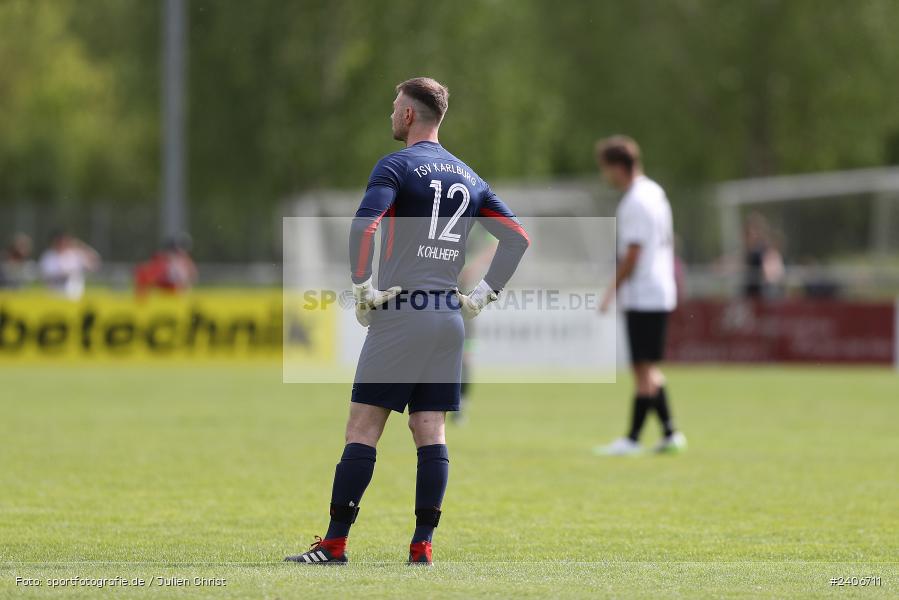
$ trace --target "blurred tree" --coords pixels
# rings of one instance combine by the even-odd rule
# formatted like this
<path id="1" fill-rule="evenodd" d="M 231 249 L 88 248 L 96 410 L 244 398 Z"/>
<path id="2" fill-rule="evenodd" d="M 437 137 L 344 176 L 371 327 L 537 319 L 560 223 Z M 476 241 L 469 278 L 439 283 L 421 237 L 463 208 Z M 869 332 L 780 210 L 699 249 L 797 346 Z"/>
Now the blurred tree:
<path id="1" fill-rule="evenodd" d="M 0 202 L 20 200 L 76 204 L 98 197 L 126 200 L 137 198 L 147 199 L 155 178 L 155 162 L 147 157 L 146 150 L 153 148 L 156 136 L 155 125 L 134 109 L 129 97 L 122 93 L 128 74 L 128 68 L 92 56 L 74 25 L 75 16 L 82 12 L 75 3 L 46 0 L 12 0 L 0 3 L 0 115 Z M 99 8 L 98 4 L 87 3 L 84 9 Z M 135 85 L 144 87 L 144 80 Z"/>
<path id="2" fill-rule="evenodd" d="M 376 0 L 257 0 L 250 4 L 216 0 L 189 0 L 189 135 L 191 219 L 199 257 L 229 260 L 274 256 L 272 217 L 278 202 L 290 194 L 317 187 L 362 187 L 376 158 L 399 147 L 390 138 L 388 116 L 396 82 L 425 73 L 448 83 L 452 96 L 442 141 L 489 179 L 594 175 L 592 148 L 595 138 L 615 132 L 628 132 L 641 142 L 649 170 L 670 188 L 687 247 L 714 247 L 707 200 L 695 191 L 707 183 L 736 177 L 884 164 L 899 122 L 893 99 L 899 95 L 898 3 L 893 0 L 635 0 L 631 2 L 552 2 L 548 0 L 458 0 L 449 4 Z M 97 198 L 156 205 L 158 193 L 160 4 L 150 0 L 6 0 L 0 10 L 0 202 L 41 199 L 78 206 Z"/>

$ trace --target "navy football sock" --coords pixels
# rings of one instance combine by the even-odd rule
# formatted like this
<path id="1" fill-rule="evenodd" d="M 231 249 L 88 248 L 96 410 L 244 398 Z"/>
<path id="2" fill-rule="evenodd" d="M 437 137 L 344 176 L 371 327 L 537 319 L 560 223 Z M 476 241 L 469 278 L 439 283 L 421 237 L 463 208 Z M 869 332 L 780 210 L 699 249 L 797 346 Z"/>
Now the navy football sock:
<path id="1" fill-rule="evenodd" d="M 418 448 L 418 462 L 416 488 L 416 505 L 417 524 L 413 535 L 412 542 L 431 541 L 447 485 L 449 470 L 448 450 L 446 444 L 435 444 Z"/>
<path id="2" fill-rule="evenodd" d="M 331 520 L 325 539 L 347 537 L 352 523 L 355 519 L 355 514 L 364 492 L 372 478 L 376 457 L 376 451 L 374 447 L 358 443 L 351 443 L 346 445 L 340 461 L 336 467 L 331 500 Z"/>

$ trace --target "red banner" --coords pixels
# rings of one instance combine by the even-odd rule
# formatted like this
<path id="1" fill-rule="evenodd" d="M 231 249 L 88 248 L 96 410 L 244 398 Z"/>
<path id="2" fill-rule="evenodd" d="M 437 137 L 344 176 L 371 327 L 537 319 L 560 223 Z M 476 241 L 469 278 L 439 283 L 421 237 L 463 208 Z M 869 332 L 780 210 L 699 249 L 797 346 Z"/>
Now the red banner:
<path id="1" fill-rule="evenodd" d="M 666 359 L 683 362 L 792 362 L 817 363 L 895 364 L 896 309 L 893 304 L 832 301 L 786 300 L 780 301 L 722 301 L 692 300 L 683 302 L 672 316 L 669 328 Z"/>

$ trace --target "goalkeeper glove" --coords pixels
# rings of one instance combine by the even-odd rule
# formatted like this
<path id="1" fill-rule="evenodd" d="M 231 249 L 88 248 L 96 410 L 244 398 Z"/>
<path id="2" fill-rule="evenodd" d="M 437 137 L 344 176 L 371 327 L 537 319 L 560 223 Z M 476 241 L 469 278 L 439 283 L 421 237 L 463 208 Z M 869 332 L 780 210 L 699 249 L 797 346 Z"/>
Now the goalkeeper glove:
<path id="1" fill-rule="evenodd" d="M 472 319 L 478 315 L 489 303 L 498 300 L 498 294 L 483 280 L 467 295 L 456 292 L 460 300 L 463 317 L 467 319 Z"/>
<path id="2" fill-rule="evenodd" d="M 371 310 L 376 307 L 384 304 L 396 296 L 401 292 L 401 286 L 394 286 L 385 291 L 381 291 L 373 288 L 371 282 L 370 278 L 362 283 L 353 285 L 353 293 L 355 301 L 355 315 L 358 321 L 362 326 L 367 327 L 370 325 L 371 317 Z"/>

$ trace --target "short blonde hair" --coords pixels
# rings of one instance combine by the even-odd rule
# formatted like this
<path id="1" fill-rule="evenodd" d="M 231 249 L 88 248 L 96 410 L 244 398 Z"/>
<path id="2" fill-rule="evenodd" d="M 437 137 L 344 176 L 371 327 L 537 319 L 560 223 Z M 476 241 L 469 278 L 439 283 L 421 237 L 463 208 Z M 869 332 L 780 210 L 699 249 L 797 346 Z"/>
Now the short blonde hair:
<path id="1" fill-rule="evenodd" d="M 397 93 L 402 93 L 417 101 L 425 107 L 430 114 L 422 116 L 429 118 L 439 124 L 442 120 L 448 108 L 448 100 L 449 92 L 446 86 L 429 77 L 417 77 L 402 82 L 396 86 Z"/>

